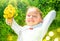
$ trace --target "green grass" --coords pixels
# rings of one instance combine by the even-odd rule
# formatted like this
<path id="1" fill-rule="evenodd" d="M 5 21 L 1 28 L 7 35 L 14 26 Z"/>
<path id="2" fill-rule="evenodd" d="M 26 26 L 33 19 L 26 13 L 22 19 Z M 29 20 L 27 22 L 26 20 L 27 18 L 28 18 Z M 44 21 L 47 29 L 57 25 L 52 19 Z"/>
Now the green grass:
<path id="1" fill-rule="evenodd" d="M 12 1 L 8 0 L 5 1 L 4 0 L 1 1 L 1 0 L 0 0 L 0 41 L 16 41 L 18 36 L 16 35 L 16 33 L 11 29 L 11 27 L 7 25 L 5 22 L 5 19 L 3 18 L 3 15 L 4 13 L 3 12 L 5 8 L 8 4 L 12 4 L 13 6 L 15 6 L 17 14 L 18 13 L 18 16 L 17 17 L 15 17 L 16 22 L 20 25 L 22 25 L 23 26 L 25 24 L 25 21 L 24 20 L 25 20 L 25 13 L 26 13 L 26 10 L 28 6 L 35 6 L 42 10 L 43 13 L 43 17 L 51 10 L 54 9 L 56 10 L 56 17 L 55 19 L 49 28 L 47 34 L 45 35 L 44 40 L 46 38 L 46 36 L 48 36 L 49 31 L 53 31 L 54 32 L 54 36 L 53 37 L 51 37 L 51 39 L 49 41 L 53 41 L 56 37 L 60 38 L 60 32 L 57 32 L 57 29 L 59 29 L 60 28 L 60 1 L 59 0 L 54 0 L 54 1 L 50 0 L 48 2 L 47 0 L 34 0 L 34 2 L 32 3 L 32 0 L 31 1 L 30 0 L 29 1 L 27 0 L 26 1 L 25 0 L 22 0 L 22 2 L 18 0 L 18 1 L 16 1 L 16 3 Z M 10 35 L 12 37 L 12 40 L 10 40 L 8 39 L 8 35 Z M 24 3 L 24 1 L 26 2 Z M 28 1 L 28 2 L 27 1 Z M 26 3 L 27 2 L 27 3 Z M 35 5 L 36 4 L 36 5 Z M 60 31 L 60 30 L 59 30 Z M 60 41 L 60 40 L 59 41 Z"/>

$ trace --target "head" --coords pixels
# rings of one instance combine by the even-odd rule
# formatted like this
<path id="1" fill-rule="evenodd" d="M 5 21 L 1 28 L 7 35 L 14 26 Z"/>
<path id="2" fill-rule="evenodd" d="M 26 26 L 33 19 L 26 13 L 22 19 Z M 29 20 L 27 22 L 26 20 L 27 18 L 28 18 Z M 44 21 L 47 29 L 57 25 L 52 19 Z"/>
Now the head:
<path id="1" fill-rule="evenodd" d="M 26 20 L 25 20 L 27 25 L 32 26 L 37 24 L 41 22 L 42 22 L 42 14 L 40 10 L 38 8 L 34 7 L 29 7 L 27 10 L 26 16 Z"/>

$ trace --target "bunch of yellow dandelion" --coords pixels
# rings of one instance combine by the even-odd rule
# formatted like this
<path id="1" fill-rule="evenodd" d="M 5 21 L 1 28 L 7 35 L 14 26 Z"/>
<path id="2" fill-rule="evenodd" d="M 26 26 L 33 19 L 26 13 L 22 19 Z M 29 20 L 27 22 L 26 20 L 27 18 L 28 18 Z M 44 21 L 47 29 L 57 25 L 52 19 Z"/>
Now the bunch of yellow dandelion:
<path id="1" fill-rule="evenodd" d="M 4 18 L 11 18 L 15 16 L 16 15 L 15 11 L 16 12 L 14 7 L 10 4 L 5 8 L 4 12 L 4 16 L 3 14 Z"/>

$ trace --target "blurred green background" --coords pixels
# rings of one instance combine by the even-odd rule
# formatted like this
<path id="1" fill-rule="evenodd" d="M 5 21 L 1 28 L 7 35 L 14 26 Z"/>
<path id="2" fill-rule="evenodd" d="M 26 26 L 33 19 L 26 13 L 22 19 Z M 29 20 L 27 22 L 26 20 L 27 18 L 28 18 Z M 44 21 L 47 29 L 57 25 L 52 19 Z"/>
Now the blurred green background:
<path id="1" fill-rule="evenodd" d="M 49 28 L 47 33 L 43 39 L 43 41 L 60 41 L 60 0 L 0 0 L 0 41 L 16 41 L 18 36 L 17 36 L 15 32 L 14 34 L 14 32 L 11 28 L 11 27 L 6 24 L 5 21 L 4 16 L 3 18 L 4 10 L 7 6 L 8 4 L 12 4 L 16 9 L 16 11 L 18 15 L 19 16 L 15 17 L 15 19 L 18 24 L 23 26 L 24 24 L 25 26 L 25 20 L 24 22 L 25 19 L 26 11 L 29 5 L 30 6 L 34 6 L 39 8 L 43 13 L 43 17 L 45 17 L 45 16 L 49 11 L 54 9 L 55 11 L 56 9 L 56 18 L 55 19 Z"/>

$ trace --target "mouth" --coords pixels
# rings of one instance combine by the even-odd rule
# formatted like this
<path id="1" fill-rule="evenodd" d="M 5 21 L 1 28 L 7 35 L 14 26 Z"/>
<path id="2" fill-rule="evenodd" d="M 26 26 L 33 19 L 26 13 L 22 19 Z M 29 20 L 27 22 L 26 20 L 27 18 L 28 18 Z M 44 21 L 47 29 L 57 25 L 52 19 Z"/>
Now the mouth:
<path id="1" fill-rule="evenodd" d="M 35 22 L 32 20 L 28 20 L 28 22 Z"/>

